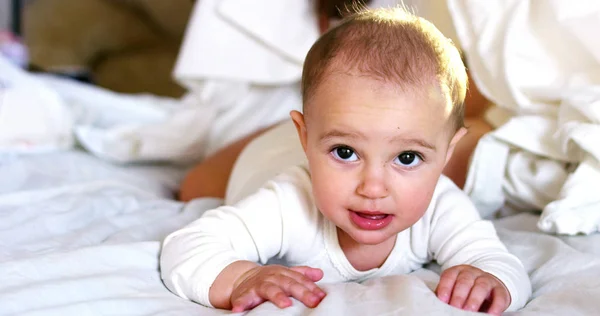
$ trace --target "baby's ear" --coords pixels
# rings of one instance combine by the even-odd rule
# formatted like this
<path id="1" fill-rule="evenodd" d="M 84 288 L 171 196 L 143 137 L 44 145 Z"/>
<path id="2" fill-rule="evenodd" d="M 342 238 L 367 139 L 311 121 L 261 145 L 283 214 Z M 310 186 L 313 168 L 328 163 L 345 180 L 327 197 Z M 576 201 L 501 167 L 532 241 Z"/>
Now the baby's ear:
<path id="1" fill-rule="evenodd" d="M 449 162 L 454 152 L 456 146 L 461 139 L 466 135 L 467 131 L 466 127 L 461 127 L 454 135 L 450 141 L 446 156 L 445 163 L 446 164 Z"/>
<path id="2" fill-rule="evenodd" d="M 290 114 L 291 118 L 297 130 L 298 135 L 304 151 L 306 154 L 307 144 L 307 133 L 303 114 L 295 110 L 294 110 L 290 112 Z"/>

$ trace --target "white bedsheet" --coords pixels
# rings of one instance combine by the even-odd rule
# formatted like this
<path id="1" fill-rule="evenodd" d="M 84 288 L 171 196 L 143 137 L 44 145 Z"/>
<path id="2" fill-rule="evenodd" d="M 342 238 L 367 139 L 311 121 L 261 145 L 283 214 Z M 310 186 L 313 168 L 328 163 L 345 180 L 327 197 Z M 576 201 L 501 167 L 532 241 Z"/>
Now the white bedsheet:
<path id="1" fill-rule="evenodd" d="M 569 234 L 600 232 L 600 196 L 597 189 L 600 184 L 600 43 L 597 39 L 597 33 L 600 28 L 600 1 L 524 0 L 448 0 L 451 12 L 474 79 L 481 91 L 498 106 L 496 113 L 500 110 L 510 118 L 507 122 L 489 134 L 479 143 L 465 187 L 481 212 L 492 213 L 504 205 L 517 210 L 543 210 L 538 225 L 541 230 L 551 233 Z"/>
<path id="2" fill-rule="evenodd" d="M 201 199 L 185 204 L 172 201 L 172 194 L 182 176 L 182 170 L 167 166 L 113 166 L 85 152 L 73 151 L 32 156 L 4 156 L 0 158 L 0 315 L 219 315 L 227 312 L 206 308 L 179 298 L 168 291 L 160 281 L 158 261 L 160 242 L 165 235 L 198 217 L 205 210 L 220 204 L 218 199 Z M 534 287 L 533 299 L 519 315 L 593 315 L 600 308 L 600 236 L 557 237 L 541 233 L 536 226 L 538 215 L 524 213 L 496 221 L 500 234 L 510 250 L 520 257 L 529 271 Z M 268 302 L 247 314 L 252 315 L 312 315 L 441 314 L 468 315 L 438 301 L 432 292 L 438 276 L 429 270 L 421 270 L 409 276 L 394 276 L 371 280 L 363 284 L 338 284 L 325 286 L 328 295 L 318 308 L 310 310 L 297 303 L 285 310 L 279 310 Z"/>

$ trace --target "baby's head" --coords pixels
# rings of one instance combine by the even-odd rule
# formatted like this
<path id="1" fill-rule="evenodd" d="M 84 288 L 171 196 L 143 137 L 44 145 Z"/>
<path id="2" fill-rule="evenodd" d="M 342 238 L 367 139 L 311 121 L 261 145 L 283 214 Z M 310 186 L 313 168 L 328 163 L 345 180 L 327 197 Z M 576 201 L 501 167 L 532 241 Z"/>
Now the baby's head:
<path id="1" fill-rule="evenodd" d="M 313 45 L 306 58 L 302 77 L 303 113 L 295 112 L 291 114 L 309 162 L 315 200 L 320 211 L 340 228 L 341 238 L 363 244 L 378 244 L 388 240 L 420 219 L 428 207 L 437 182 L 458 141 L 467 132 L 463 127 L 463 105 L 467 83 L 467 75 L 458 50 L 430 23 L 399 8 L 361 11 L 348 17 L 337 26 L 326 33 Z"/>

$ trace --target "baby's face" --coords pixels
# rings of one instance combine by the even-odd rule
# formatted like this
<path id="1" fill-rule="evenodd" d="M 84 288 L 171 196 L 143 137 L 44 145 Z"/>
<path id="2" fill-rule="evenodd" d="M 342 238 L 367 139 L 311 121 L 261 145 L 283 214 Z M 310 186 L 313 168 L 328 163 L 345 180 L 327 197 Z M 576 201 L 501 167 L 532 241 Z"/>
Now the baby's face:
<path id="1" fill-rule="evenodd" d="M 411 226 L 419 220 L 427 209 L 438 180 L 455 144 L 465 131 L 454 134 L 444 109 L 445 100 L 435 90 L 407 93 L 397 90 L 392 86 L 367 77 L 344 74 L 332 74 L 325 79 L 311 100 L 305 117 L 296 112 L 292 115 L 297 126 L 308 159 L 316 204 L 323 215 L 336 224 L 341 233 L 361 244 L 380 244 Z"/>

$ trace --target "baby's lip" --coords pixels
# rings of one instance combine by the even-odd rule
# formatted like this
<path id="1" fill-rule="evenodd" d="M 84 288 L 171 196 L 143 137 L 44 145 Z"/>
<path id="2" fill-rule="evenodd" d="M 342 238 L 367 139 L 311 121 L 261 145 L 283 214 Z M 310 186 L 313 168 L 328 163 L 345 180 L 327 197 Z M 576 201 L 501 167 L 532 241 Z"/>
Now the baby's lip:
<path id="1" fill-rule="evenodd" d="M 373 216 L 380 215 L 389 215 L 388 213 L 380 212 L 381 211 L 369 210 L 350 210 L 356 213 L 359 213 Z"/>

